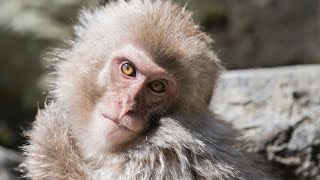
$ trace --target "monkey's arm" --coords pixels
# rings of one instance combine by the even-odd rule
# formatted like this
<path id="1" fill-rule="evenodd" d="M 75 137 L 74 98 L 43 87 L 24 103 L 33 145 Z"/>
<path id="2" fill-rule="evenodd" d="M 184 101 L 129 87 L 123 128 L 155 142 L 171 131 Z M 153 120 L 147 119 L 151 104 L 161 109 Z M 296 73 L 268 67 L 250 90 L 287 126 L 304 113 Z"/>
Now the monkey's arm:
<path id="1" fill-rule="evenodd" d="M 26 156 L 26 160 L 21 166 L 26 169 L 28 169 L 26 176 L 34 180 L 45 179 L 55 179 L 59 180 L 66 179 L 77 180 L 88 179 L 87 177 L 85 168 L 81 164 L 79 158 L 76 153 L 70 137 L 68 127 L 66 124 L 59 106 L 53 102 L 45 106 L 45 109 L 39 111 L 31 131 L 26 134 L 29 139 L 29 143 L 23 147 Z"/>

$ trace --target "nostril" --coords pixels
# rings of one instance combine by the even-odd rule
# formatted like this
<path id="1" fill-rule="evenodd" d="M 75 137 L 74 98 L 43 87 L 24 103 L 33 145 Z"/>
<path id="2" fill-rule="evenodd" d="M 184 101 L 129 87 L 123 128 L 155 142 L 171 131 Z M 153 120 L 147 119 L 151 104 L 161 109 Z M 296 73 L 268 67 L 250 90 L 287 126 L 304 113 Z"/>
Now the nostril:
<path id="1" fill-rule="evenodd" d="M 130 113 L 134 112 L 135 110 L 136 103 L 135 102 L 131 102 L 127 104 L 127 112 Z"/>
<path id="2" fill-rule="evenodd" d="M 128 113 L 129 115 L 134 113 L 134 111 L 135 110 L 131 109 L 127 111 L 127 115 Z"/>

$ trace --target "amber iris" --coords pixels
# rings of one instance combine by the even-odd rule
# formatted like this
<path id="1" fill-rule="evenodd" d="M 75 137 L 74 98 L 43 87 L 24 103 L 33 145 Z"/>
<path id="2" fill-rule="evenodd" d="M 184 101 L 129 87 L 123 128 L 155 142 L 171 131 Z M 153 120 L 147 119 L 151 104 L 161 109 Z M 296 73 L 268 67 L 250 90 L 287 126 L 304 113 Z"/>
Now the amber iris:
<path id="1" fill-rule="evenodd" d="M 136 75 L 136 70 L 134 66 L 132 64 L 128 63 L 125 63 L 121 65 L 121 70 L 124 74 L 128 76 L 135 77 Z"/>
<path id="2" fill-rule="evenodd" d="M 153 91 L 157 93 L 162 93 L 166 91 L 166 87 L 165 87 L 164 83 L 158 80 L 154 80 L 156 81 L 152 81 L 149 85 L 149 88 Z"/>

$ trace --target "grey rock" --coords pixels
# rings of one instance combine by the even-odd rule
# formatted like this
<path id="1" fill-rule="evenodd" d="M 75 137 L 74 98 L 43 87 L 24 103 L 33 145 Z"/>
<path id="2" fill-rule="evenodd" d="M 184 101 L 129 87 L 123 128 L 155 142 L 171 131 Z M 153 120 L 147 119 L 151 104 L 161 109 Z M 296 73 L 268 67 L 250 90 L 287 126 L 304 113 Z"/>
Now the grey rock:
<path id="1" fill-rule="evenodd" d="M 242 130 L 246 139 L 255 143 L 248 144 L 248 150 L 265 154 L 267 159 L 285 168 L 288 172 L 301 179 L 320 179 L 320 65 L 307 65 L 305 66 L 296 66 L 266 69 L 241 70 L 231 71 L 224 74 L 218 86 L 216 95 L 213 100 L 212 107 L 215 111 L 233 124 L 237 128 Z"/>
<path id="2" fill-rule="evenodd" d="M 85 0 L 57 0 L 53 1 L 49 0 L 44 0 L 40 1 L 34 0 L 23 1 L 19 0 L 12 0 L 8 1 L 0 1 L 0 27 L 8 29 L 19 34 L 27 35 L 31 35 L 35 38 L 50 39 L 54 40 L 71 36 L 70 26 L 72 22 L 70 17 L 75 17 L 78 9 L 84 4 Z"/>
<path id="3" fill-rule="evenodd" d="M 42 104 L 44 92 L 48 87 L 39 81 L 40 77 L 45 71 L 43 57 L 48 50 L 48 47 L 52 47 L 59 43 L 64 39 L 69 39 L 72 35 L 72 25 L 76 20 L 76 15 L 80 7 L 89 2 L 84 0 L 26 0 L 1 0 L 0 5 L 0 97 L 0 144 L 9 147 L 15 147 L 19 145 L 22 139 L 20 135 L 22 122 L 31 122 L 34 118 L 37 108 L 37 104 Z"/>
<path id="4" fill-rule="evenodd" d="M 319 1 L 315 0 L 256 0 L 245 0 L 247 1 L 231 0 L 227 1 L 215 0 L 208 1 L 204 0 L 197 0 L 197 6 L 202 2 L 201 11 L 205 11 L 210 8 L 214 11 L 216 8 L 224 10 L 225 23 L 212 25 L 206 29 L 212 33 L 215 39 L 215 43 L 214 47 L 225 62 L 229 69 L 269 67 L 274 66 L 299 64 L 320 63 L 320 33 L 319 29 L 320 25 L 320 10 Z M 214 17 L 211 17 L 212 21 L 214 23 Z"/>
<path id="5" fill-rule="evenodd" d="M 3 180 L 18 180 L 20 177 L 20 175 L 17 169 L 17 167 L 23 160 L 23 156 L 18 153 L 11 150 L 6 149 L 2 147 L 0 147 L 0 179 Z"/>

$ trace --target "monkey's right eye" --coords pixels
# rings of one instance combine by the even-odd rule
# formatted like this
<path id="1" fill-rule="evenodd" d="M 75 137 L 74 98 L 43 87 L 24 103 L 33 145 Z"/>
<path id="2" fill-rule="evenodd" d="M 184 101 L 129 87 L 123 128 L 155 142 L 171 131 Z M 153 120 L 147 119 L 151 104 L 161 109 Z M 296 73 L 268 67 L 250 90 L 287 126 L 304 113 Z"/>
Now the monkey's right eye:
<path id="1" fill-rule="evenodd" d="M 130 63 L 125 63 L 121 65 L 121 69 L 122 73 L 128 76 L 135 77 L 136 75 L 136 68 Z"/>

